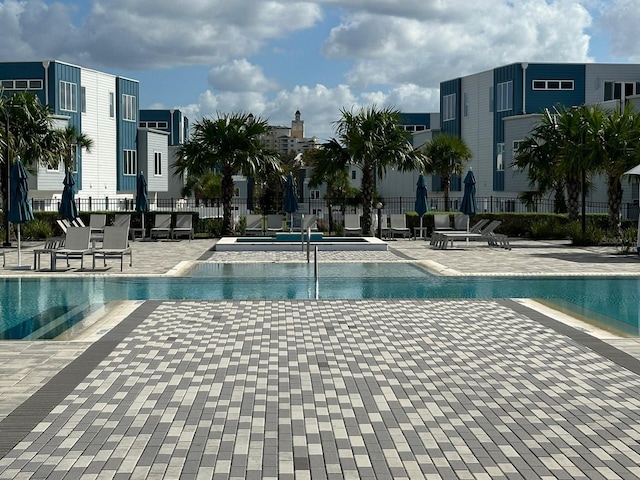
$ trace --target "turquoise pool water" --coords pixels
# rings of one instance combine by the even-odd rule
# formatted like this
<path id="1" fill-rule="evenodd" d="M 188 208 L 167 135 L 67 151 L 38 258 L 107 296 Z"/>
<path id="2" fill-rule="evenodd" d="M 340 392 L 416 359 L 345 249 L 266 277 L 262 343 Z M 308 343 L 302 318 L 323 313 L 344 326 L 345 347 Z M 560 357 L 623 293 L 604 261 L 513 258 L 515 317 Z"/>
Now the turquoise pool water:
<path id="1" fill-rule="evenodd" d="M 31 338 L 53 338 L 70 326 L 83 319 L 90 309 L 114 300 L 161 299 L 382 299 L 419 298 L 536 298 L 545 300 L 601 323 L 633 335 L 638 335 L 638 314 L 640 302 L 640 278 L 556 278 L 446 277 L 435 276 L 409 264 L 393 263 L 320 264 L 318 281 L 314 279 L 313 264 L 202 264 L 187 277 L 76 277 L 0 279 L 2 298 L 0 309 L 0 339 Z"/>

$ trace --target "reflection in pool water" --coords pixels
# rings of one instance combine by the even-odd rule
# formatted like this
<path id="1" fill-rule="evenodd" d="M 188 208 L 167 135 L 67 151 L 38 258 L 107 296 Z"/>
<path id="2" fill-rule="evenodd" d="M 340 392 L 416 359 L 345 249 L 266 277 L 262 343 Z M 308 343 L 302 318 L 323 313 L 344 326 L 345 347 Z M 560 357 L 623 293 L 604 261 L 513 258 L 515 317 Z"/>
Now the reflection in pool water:
<path id="1" fill-rule="evenodd" d="M 39 328 L 46 331 L 53 320 L 61 325 L 43 337 L 50 338 L 59 335 L 61 330 L 81 320 L 91 306 L 102 305 L 114 300 L 174 299 L 350 299 L 495 298 L 540 298 L 573 312 L 633 335 L 638 335 L 638 311 L 640 303 L 640 278 L 610 278 L 454 277 L 434 276 L 408 263 L 394 263 L 320 264 L 318 281 L 314 277 L 313 265 L 294 263 L 260 264 L 201 264 L 186 277 L 119 277 L 113 276 L 0 279 L 3 300 L 0 309 L 0 338 L 23 338 Z"/>

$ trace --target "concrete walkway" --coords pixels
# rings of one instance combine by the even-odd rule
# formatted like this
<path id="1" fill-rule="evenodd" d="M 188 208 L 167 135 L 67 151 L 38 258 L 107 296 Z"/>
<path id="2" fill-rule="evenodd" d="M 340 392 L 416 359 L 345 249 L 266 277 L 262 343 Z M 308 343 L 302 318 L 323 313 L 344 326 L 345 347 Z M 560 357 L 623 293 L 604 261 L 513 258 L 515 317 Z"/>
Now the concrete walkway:
<path id="1" fill-rule="evenodd" d="M 619 338 L 525 300 L 368 300 L 350 301 L 277 300 L 271 301 L 167 301 L 115 302 L 71 338 L 53 342 L 0 342 L 0 478 L 70 479 L 142 478 L 443 478 L 640 478 L 640 365 L 636 339 Z M 559 242 L 513 242 L 510 252 L 475 243 L 446 251 L 432 250 L 425 241 L 390 241 L 390 252 L 320 252 L 320 262 L 359 261 L 413 262 L 444 275 L 639 275 L 639 257 L 616 254 L 615 249 L 575 249 Z M 303 252 L 212 253 L 213 240 L 189 242 L 134 242 L 134 267 L 125 266 L 124 275 L 181 274 L 195 260 L 214 262 L 246 261 L 287 262 L 307 261 Z M 47 272 L 0 271 L 0 275 L 53 275 Z M 74 267 L 60 275 L 96 275 Z M 9 266 L 18 259 L 13 250 L 6 255 Z M 114 266 L 98 275 L 121 275 Z"/>

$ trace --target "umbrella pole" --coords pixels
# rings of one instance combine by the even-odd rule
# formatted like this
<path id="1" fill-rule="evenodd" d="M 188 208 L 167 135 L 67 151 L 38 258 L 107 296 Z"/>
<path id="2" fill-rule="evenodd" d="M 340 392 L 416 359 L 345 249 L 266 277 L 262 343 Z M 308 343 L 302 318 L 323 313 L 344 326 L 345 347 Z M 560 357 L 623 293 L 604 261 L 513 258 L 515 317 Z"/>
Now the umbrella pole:
<path id="1" fill-rule="evenodd" d="M 141 216 L 142 218 L 142 241 L 145 237 L 145 214 L 143 211 Z"/>
<path id="2" fill-rule="evenodd" d="M 20 224 L 17 224 L 17 237 L 18 257 L 18 267 L 22 266 L 21 265 L 21 233 Z"/>

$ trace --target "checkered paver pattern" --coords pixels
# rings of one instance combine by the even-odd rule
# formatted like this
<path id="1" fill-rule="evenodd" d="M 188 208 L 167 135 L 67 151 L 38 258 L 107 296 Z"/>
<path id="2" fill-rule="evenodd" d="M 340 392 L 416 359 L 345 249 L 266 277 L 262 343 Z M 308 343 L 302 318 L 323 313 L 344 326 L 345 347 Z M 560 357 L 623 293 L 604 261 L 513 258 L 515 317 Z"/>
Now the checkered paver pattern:
<path id="1" fill-rule="evenodd" d="M 470 300 L 328 301 L 281 301 L 161 302 L 0 463 L 0 478 L 100 479 L 141 478 L 192 479 L 272 478 L 289 479 L 394 478 L 488 479 L 573 478 L 640 478 L 640 387 L 639 376 L 499 302 Z"/>

